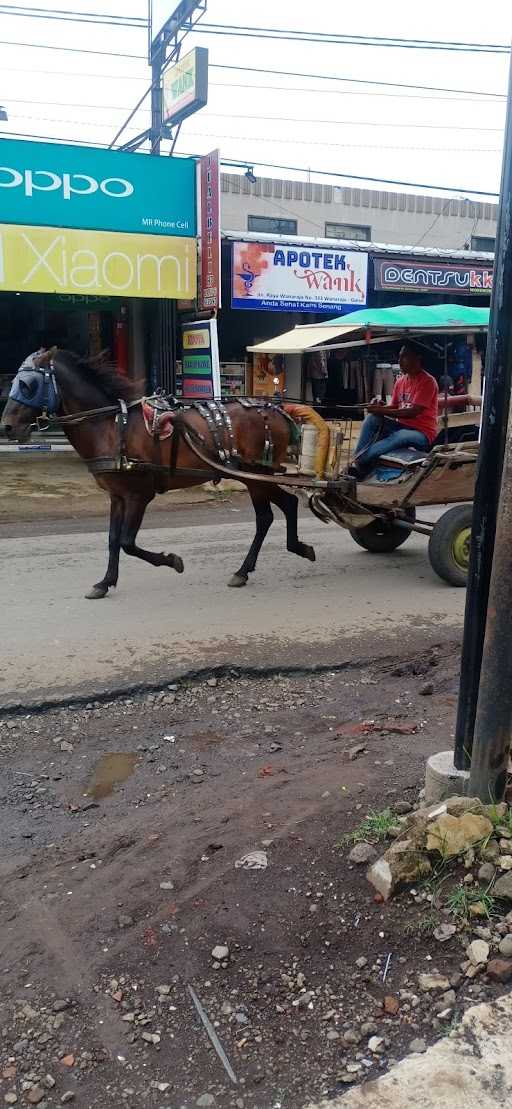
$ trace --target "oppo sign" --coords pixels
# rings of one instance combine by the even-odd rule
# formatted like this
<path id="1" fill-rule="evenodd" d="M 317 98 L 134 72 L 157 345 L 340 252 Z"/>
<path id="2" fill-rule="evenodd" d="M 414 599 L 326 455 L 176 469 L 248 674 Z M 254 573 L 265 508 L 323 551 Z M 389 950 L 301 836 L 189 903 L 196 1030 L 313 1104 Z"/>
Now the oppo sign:
<path id="1" fill-rule="evenodd" d="M 43 143 L 0 138 L 0 224 L 37 227 L 167 235 L 191 238 L 196 235 L 196 181 L 195 162 L 191 159 L 150 157 L 146 155 L 55 143 Z"/>
<path id="2" fill-rule="evenodd" d="M 64 172 L 61 176 L 54 172 L 47 170 L 37 170 L 27 169 L 23 172 L 10 167 L 0 166 L 0 188 L 23 188 L 26 197 L 32 197 L 35 192 L 52 192 L 60 189 L 64 200 L 70 200 L 72 196 L 89 196 L 100 190 L 103 194 L 114 199 L 126 198 L 134 193 L 134 185 L 128 180 L 121 178 L 109 178 L 99 181 L 87 174 L 79 173 L 72 174 Z"/>

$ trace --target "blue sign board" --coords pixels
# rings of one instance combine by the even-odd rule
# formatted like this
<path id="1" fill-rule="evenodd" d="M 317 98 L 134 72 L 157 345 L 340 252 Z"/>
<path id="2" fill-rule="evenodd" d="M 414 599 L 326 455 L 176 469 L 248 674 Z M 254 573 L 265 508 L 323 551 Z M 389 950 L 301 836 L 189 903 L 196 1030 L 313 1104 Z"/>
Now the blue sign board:
<path id="1" fill-rule="evenodd" d="M 187 237 L 196 236 L 196 168 L 194 159 L 162 157 L 54 143 L 44 143 L 0 138 L 0 222 L 8 224 L 128 232 Z"/>

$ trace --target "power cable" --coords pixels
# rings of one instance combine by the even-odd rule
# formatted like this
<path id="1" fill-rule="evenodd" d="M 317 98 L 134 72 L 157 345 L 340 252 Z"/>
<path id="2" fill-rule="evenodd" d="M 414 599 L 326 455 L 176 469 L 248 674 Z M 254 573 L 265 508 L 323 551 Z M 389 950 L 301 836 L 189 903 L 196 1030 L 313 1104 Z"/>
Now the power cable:
<path id="1" fill-rule="evenodd" d="M 88 11 L 84 12 L 74 12 L 67 9 L 46 9 L 35 6 L 25 5 L 17 5 L 5 3 L 0 3 L 0 8 L 9 10 L 9 14 L 20 15 L 36 15 L 40 13 L 52 15 L 60 15 L 71 18 L 84 17 L 130 20 L 135 24 L 145 27 L 147 27 L 148 22 L 144 17 L 130 16 L 119 16 L 112 13 L 105 13 L 101 14 Z"/>
<path id="2" fill-rule="evenodd" d="M 276 39 L 280 41 L 295 41 L 328 45 L 352 45 L 407 49 L 437 50 L 461 53 L 487 53 L 508 55 L 510 51 L 510 44 L 473 43 L 439 40 L 405 39 L 392 37 L 344 35 L 336 33 L 308 32 L 278 28 L 257 27 L 244 25 L 202 23 L 201 27 L 191 28 L 200 33 L 216 34 L 225 36 L 267 39 Z"/>
<path id="3" fill-rule="evenodd" d="M 359 143 L 336 143 L 306 139 L 279 137 L 281 138 L 260 137 L 244 135 L 226 135 L 216 133 L 216 139 L 262 143 L 314 146 L 332 149 L 407 150 L 423 151 L 441 153 L 501 153 L 501 148 L 450 147 L 418 146 L 389 144 Z M 212 137 L 211 133 L 188 132 L 189 135 L 203 138 Z"/>
<path id="4" fill-rule="evenodd" d="M 140 55 L 110 51 L 101 51 L 90 49 L 67 46 L 61 46 L 53 44 L 30 43 L 6 40 L 0 40 L 0 46 L 12 46 L 20 48 L 25 48 L 55 51 L 109 57 L 117 57 L 125 59 L 143 60 L 148 65 L 146 55 Z"/>
<path id="5" fill-rule="evenodd" d="M 42 9 L 30 11 L 17 10 L 10 5 L 0 4 L 0 14 L 16 17 L 36 19 L 48 21 L 58 21 L 66 23 L 76 23 L 105 26 L 124 27 L 130 29 L 144 29 L 148 25 L 144 22 L 135 22 L 126 17 L 106 17 L 99 14 L 93 17 L 91 13 L 82 16 L 72 13 L 54 14 L 49 11 L 44 13 Z"/>
<path id="6" fill-rule="evenodd" d="M 388 82 L 366 79 L 342 77 L 335 75 L 315 74 L 293 71 L 284 71 L 253 67 L 238 66 L 213 63 L 209 68 L 267 74 L 291 77 L 309 78 L 321 81 L 330 81 L 344 83 L 370 85 L 380 87 L 391 87 L 407 89 L 418 91 L 422 90 L 436 92 L 444 92 L 501 99 L 506 101 L 506 94 L 502 94 L 480 91 L 418 85 L 395 82 Z"/>
<path id="7" fill-rule="evenodd" d="M 503 134 L 503 128 L 497 128 L 474 126 L 466 126 L 457 124 L 451 125 L 432 123 L 419 123 L 415 121 L 408 123 L 401 122 L 397 123 L 371 120 L 346 120 L 318 118 L 272 116 L 256 115 L 247 116 L 247 113 L 219 113 L 208 111 L 208 118 L 235 119 L 243 119 L 247 121 L 258 120 L 274 122 L 292 122 L 304 125 L 313 124 L 324 124 L 330 126 L 344 126 L 415 129 L 419 128 L 436 130 L 472 131 L 494 132 L 498 134 Z"/>

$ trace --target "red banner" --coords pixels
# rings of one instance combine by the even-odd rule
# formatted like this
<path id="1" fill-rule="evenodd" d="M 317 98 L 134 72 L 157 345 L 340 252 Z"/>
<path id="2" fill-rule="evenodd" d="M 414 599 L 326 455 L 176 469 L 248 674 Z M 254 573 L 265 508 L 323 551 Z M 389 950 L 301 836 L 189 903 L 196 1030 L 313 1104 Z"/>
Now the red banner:
<path id="1" fill-rule="evenodd" d="M 199 301 L 199 310 L 215 310 L 220 307 L 221 301 L 220 272 L 220 152 L 217 150 L 201 158 L 200 163 L 200 203 L 201 255 Z"/>

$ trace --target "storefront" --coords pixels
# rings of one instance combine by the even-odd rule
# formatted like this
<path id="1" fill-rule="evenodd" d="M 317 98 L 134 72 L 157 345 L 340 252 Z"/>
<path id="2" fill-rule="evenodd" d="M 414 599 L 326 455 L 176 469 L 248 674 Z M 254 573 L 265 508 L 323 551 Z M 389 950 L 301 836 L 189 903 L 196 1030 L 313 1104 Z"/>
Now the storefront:
<path id="1" fill-rule="evenodd" d="M 310 349 L 297 345 L 297 336 L 288 338 L 288 349 L 279 349 L 278 336 L 291 334 L 297 325 L 303 327 L 347 315 L 362 307 L 384 307 L 409 303 L 428 305 L 450 303 L 489 307 L 492 284 L 492 255 L 379 246 L 371 243 L 336 243 L 323 239 L 301 239 L 224 233 L 222 247 L 223 306 L 219 316 L 220 357 L 241 363 L 247 359 L 247 392 L 269 395 L 275 391 L 275 377 L 290 397 L 312 400 L 314 373 L 322 373 L 313 340 Z M 333 350 L 325 360 L 327 404 L 363 404 L 375 379 L 386 396 L 397 368 L 398 344 L 387 347 L 341 354 Z M 440 375 L 445 365 L 432 347 L 432 369 Z M 483 339 L 477 336 L 473 358 L 480 364 Z M 247 353 L 247 348 L 265 344 L 268 349 Z M 301 342 L 307 338 L 303 329 Z"/>
<path id="2" fill-rule="evenodd" d="M 124 373 L 170 389 L 174 382 L 176 300 L 195 298 L 197 277 L 196 203 L 196 168 L 194 159 L 169 159 L 73 146 L 0 139 L 0 380 L 9 381 L 26 354 L 42 345 L 58 344 L 90 357 L 104 350 Z"/>

